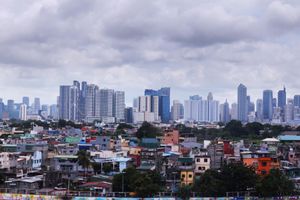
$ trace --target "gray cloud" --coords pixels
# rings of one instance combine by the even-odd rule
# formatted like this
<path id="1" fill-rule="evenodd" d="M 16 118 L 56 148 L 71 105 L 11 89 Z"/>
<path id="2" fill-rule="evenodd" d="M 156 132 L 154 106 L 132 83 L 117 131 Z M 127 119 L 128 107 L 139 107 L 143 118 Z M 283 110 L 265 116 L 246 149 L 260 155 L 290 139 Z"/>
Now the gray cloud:
<path id="1" fill-rule="evenodd" d="M 235 101 L 235 88 L 241 81 L 248 86 L 250 94 L 256 98 L 260 97 L 263 89 L 269 88 L 276 90 L 286 84 L 289 94 L 299 93 L 300 84 L 296 81 L 300 75 L 298 58 L 300 50 L 299 30 L 300 20 L 300 2 L 295 0 L 281 1 L 248 0 L 244 1 L 232 0 L 209 1 L 179 0 L 159 1 L 135 0 L 89 1 L 83 2 L 79 0 L 35 0 L 13 1 L 3 0 L 0 7 L 0 91 L 3 98 L 15 98 L 19 101 L 22 95 L 41 96 L 45 103 L 55 103 L 59 84 L 69 84 L 73 79 L 87 80 L 105 87 L 126 90 L 128 103 L 135 96 L 142 94 L 144 88 L 157 88 L 163 86 L 172 86 L 173 98 L 182 100 L 193 94 L 206 95 L 210 90 L 222 101 L 228 98 L 231 102 Z"/>

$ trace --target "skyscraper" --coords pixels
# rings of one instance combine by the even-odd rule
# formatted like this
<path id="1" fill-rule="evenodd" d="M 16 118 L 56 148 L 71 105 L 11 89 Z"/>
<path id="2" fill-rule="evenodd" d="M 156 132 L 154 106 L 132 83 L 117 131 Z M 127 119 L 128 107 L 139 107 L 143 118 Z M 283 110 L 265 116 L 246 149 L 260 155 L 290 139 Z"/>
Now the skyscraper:
<path id="1" fill-rule="evenodd" d="M 22 99 L 22 103 L 26 105 L 27 107 L 27 109 L 30 105 L 29 97 L 23 97 Z"/>
<path id="2" fill-rule="evenodd" d="M 90 84 L 86 86 L 86 90 L 84 104 L 84 110 L 85 118 L 94 118 L 96 113 L 96 94 L 97 94 L 99 89 L 97 85 L 91 84 Z M 99 116 L 100 114 L 100 109 L 99 111 Z"/>
<path id="3" fill-rule="evenodd" d="M 104 117 L 113 117 L 113 106 L 114 90 L 108 89 L 101 89 L 96 93 L 95 110 L 95 116 L 101 119 Z"/>
<path id="4" fill-rule="evenodd" d="M 15 110 L 14 105 L 14 100 L 8 100 L 7 103 L 7 110 L 9 117 L 10 118 L 14 118 L 15 116 L 14 117 L 15 112 L 14 114 Z"/>
<path id="5" fill-rule="evenodd" d="M 230 114 L 231 116 L 231 120 L 238 120 L 238 107 L 237 103 L 232 103 L 231 106 Z"/>
<path id="6" fill-rule="evenodd" d="M 247 120 L 247 89 L 243 84 L 240 84 L 238 87 L 238 105 L 237 112 L 238 120 L 243 121 L 241 122 L 246 122 Z"/>
<path id="7" fill-rule="evenodd" d="M 263 119 L 268 121 L 272 120 L 273 110 L 273 95 L 272 90 L 264 90 L 263 93 Z"/>
<path id="8" fill-rule="evenodd" d="M 286 104 L 286 89 L 284 86 L 283 90 L 279 90 L 278 93 L 278 107 L 282 108 L 280 109 L 283 110 L 284 110 L 284 108 Z"/>
<path id="9" fill-rule="evenodd" d="M 59 108 L 59 119 L 71 120 L 76 121 L 78 120 L 78 96 L 79 92 L 77 87 L 75 86 L 67 86 L 63 85 L 65 86 L 60 86 Z"/>
<path id="10" fill-rule="evenodd" d="M 228 123 L 230 120 L 230 112 L 229 105 L 227 101 L 227 99 L 225 103 L 220 105 L 220 121 L 224 123 Z"/>
<path id="11" fill-rule="evenodd" d="M 34 99 L 33 107 L 34 113 L 34 114 L 38 114 L 41 108 L 40 100 L 41 99 L 37 97 L 35 98 Z"/>
<path id="12" fill-rule="evenodd" d="M 170 118 L 170 89 L 169 87 L 165 87 L 158 90 L 146 89 L 144 94 L 146 95 L 144 96 L 158 96 L 159 98 L 159 115 L 161 118 L 162 122 L 167 123 L 169 122 Z"/>
<path id="13" fill-rule="evenodd" d="M 64 86 L 60 86 L 59 99 L 59 119 L 62 119 L 69 120 L 69 106 L 70 108 L 69 100 L 70 92 L 69 94 L 70 86 L 62 85 Z"/>
<path id="14" fill-rule="evenodd" d="M 295 95 L 294 98 L 293 102 L 294 106 L 296 106 L 300 107 L 300 95 Z"/>
<path id="15" fill-rule="evenodd" d="M 181 104 L 178 100 L 174 100 L 173 103 L 172 107 L 171 108 L 171 119 L 175 121 L 178 120 L 183 119 L 184 115 L 184 111 L 183 104 Z"/>
<path id="16" fill-rule="evenodd" d="M 261 120 L 262 122 L 263 116 L 263 100 L 261 99 L 257 99 L 256 104 L 256 120 L 260 122 Z"/>
<path id="17" fill-rule="evenodd" d="M 116 119 L 117 122 L 120 122 L 125 120 L 125 92 L 123 91 L 116 91 L 114 92 L 113 107 L 113 115 Z"/>
<path id="18" fill-rule="evenodd" d="M 20 107 L 19 116 L 20 120 L 27 120 L 27 105 L 25 104 L 21 104 Z"/>

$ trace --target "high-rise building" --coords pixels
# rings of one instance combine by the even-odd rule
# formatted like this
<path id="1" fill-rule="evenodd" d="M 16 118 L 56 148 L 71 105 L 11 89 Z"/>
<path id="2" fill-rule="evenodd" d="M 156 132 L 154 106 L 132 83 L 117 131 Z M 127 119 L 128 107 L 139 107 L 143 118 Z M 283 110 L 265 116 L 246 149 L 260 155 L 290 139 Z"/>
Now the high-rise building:
<path id="1" fill-rule="evenodd" d="M 238 104 L 236 103 L 232 103 L 231 106 L 230 114 L 231 118 L 231 120 L 238 120 Z"/>
<path id="2" fill-rule="evenodd" d="M 247 87 L 242 84 L 241 83 L 238 87 L 238 100 L 237 98 L 238 103 L 237 106 L 238 106 L 237 110 L 238 120 L 243 121 L 241 122 L 246 122 L 247 120 L 248 109 L 246 108 L 248 107 L 247 102 Z"/>
<path id="3" fill-rule="evenodd" d="M 27 105 L 26 104 L 22 104 L 20 105 L 19 114 L 19 119 L 21 120 L 25 120 L 23 121 L 27 120 Z"/>
<path id="4" fill-rule="evenodd" d="M 293 121 L 294 117 L 294 101 L 293 99 L 289 99 L 288 98 L 287 103 L 285 107 L 285 113 L 284 118 L 285 116 L 285 122 L 289 123 Z"/>
<path id="5" fill-rule="evenodd" d="M 138 97 L 138 104 L 136 109 L 133 114 L 135 123 L 146 121 L 151 122 L 158 122 L 160 121 L 159 110 L 159 96 L 151 96 L 147 95 L 149 96 L 142 96 Z"/>
<path id="6" fill-rule="evenodd" d="M 272 100 L 272 107 L 273 109 L 277 107 L 277 100 L 278 99 L 274 98 Z"/>
<path id="7" fill-rule="evenodd" d="M 264 90 L 263 93 L 263 119 L 267 121 L 268 121 L 272 120 L 273 112 L 273 94 L 272 90 Z"/>
<path id="8" fill-rule="evenodd" d="M 144 95 L 147 96 L 158 96 L 159 98 L 159 116 L 161 117 L 161 121 L 165 123 L 168 123 L 170 119 L 170 89 L 169 87 L 165 87 L 158 90 L 146 89 Z"/>
<path id="9" fill-rule="evenodd" d="M 49 106 L 45 104 L 44 103 L 41 107 L 41 109 L 45 116 L 46 114 L 47 118 L 49 114 Z"/>
<path id="10" fill-rule="evenodd" d="M 95 116 L 100 118 L 101 119 L 105 117 L 113 117 L 113 106 L 114 90 L 108 89 L 101 89 L 97 92 L 96 96 L 95 109 Z"/>
<path id="11" fill-rule="evenodd" d="M 300 107 L 300 95 L 295 95 L 294 98 L 293 102 L 294 106 L 296 106 Z"/>
<path id="12" fill-rule="evenodd" d="M 117 122 L 121 122 L 125 120 L 125 92 L 123 91 L 116 91 L 114 92 L 113 105 L 113 115 L 116 119 Z"/>
<path id="13" fill-rule="evenodd" d="M 41 108 L 40 99 L 41 98 L 36 97 L 35 99 L 34 97 L 33 110 L 34 114 L 38 114 Z"/>
<path id="14" fill-rule="evenodd" d="M 177 100 L 173 100 L 173 104 L 171 108 L 171 119 L 174 121 L 178 120 L 183 119 L 184 115 L 184 111 L 183 104 L 182 104 Z"/>
<path id="15" fill-rule="evenodd" d="M 79 91 L 77 87 L 75 86 L 60 86 L 59 108 L 59 119 L 62 119 L 76 121 L 78 120 L 78 101 Z"/>
<path id="16" fill-rule="evenodd" d="M 133 117 L 133 108 L 132 107 L 129 107 L 125 108 L 125 123 L 133 123 L 134 122 Z"/>
<path id="17" fill-rule="evenodd" d="M 0 97 L 0 119 L 3 119 L 3 114 L 5 110 L 5 106 L 2 99 Z"/>
<path id="18" fill-rule="evenodd" d="M 91 84 L 90 84 L 86 86 L 86 90 L 84 104 L 84 109 L 85 117 L 86 119 L 91 118 L 95 118 L 96 114 L 96 94 L 97 94 L 99 89 L 97 85 Z M 99 115 L 98 118 L 100 115 L 100 109 L 99 111 Z"/>
<path id="19" fill-rule="evenodd" d="M 14 100 L 8 100 L 7 103 L 7 110 L 9 117 L 10 118 L 14 118 L 15 117 L 15 113 Z"/>
<path id="20" fill-rule="evenodd" d="M 22 99 L 22 103 L 26 105 L 27 107 L 27 109 L 30 105 L 30 102 L 29 97 L 23 97 Z"/>
<path id="21" fill-rule="evenodd" d="M 256 104 L 256 120 L 260 122 L 261 121 L 263 120 L 263 100 L 261 99 L 257 99 Z"/>
<path id="22" fill-rule="evenodd" d="M 50 117 L 54 119 L 58 119 L 58 108 L 57 104 L 54 104 L 50 106 Z"/>
<path id="23" fill-rule="evenodd" d="M 286 89 L 284 86 L 283 90 L 279 90 L 278 93 L 278 107 L 282 108 L 280 109 L 283 110 L 284 110 L 284 108 L 286 104 Z"/>
<path id="24" fill-rule="evenodd" d="M 229 105 L 226 99 L 225 103 L 220 105 L 220 121 L 224 123 L 228 123 L 230 120 L 230 112 Z"/>
<path id="25" fill-rule="evenodd" d="M 202 98 L 197 95 L 193 96 L 190 97 L 190 99 L 185 101 L 184 104 L 184 119 L 188 121 L 209 122 L 218 122 L 219 120 L 219 102 L 214 100 L 213 101 L 213 97 L 212 93 L 209 93 L 207 99 L 208 100 L 202 100 Z"/>

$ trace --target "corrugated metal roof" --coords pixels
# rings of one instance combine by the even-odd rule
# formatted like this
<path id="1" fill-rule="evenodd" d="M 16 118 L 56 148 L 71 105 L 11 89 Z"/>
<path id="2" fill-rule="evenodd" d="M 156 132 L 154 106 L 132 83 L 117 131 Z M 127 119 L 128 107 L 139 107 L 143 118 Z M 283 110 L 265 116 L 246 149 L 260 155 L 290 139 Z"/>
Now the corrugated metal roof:
<path id="1" fill-rule="evenodd" d="M 294 135 L 280 135 L 282 136 L 278 136 L 278 139 L 281 141 L 300 141 L 300 136 Z"/>

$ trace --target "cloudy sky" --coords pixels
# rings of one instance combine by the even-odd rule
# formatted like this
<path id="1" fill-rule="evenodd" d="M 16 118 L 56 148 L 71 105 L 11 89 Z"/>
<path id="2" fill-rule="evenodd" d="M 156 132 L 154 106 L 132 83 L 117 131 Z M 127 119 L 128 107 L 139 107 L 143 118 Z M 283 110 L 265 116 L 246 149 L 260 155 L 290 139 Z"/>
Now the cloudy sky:
<path id="1" fill-rule="evenodd" d="M 206 96 L 209 91 L 213 92 L 215 98 L 223 102 L 227 97 L 231 104 L 236 98 L 236 88 L 239 83 L 244 83 L 248 88 L 248 93 L 255 99 L 262 96 L 262 89 L 272 89 L 276 91 L 286 85 L 289 97 L 300 92 L 300 0 L 292 0 L 273 1 L 267 0 L 183 0 L 111 0 L 107 1 L 93 0 L 0 0 L 0 96 L 5 100 L 12 98 L 20 102 L 22 96 L 41 97 L 42 103 L 55 103 L 58 92 L 58 85 L 71 84 L 74 79 L 97 84 L 101 87 L 126 91 L 126 102 L 131 103 L 133 97 L 143 94 L 144 88 L 159 88 L 163 86 L 170 86 L 172 91 L 172 99 L 187 99 L 189 95 L 198 94 Z"/>

